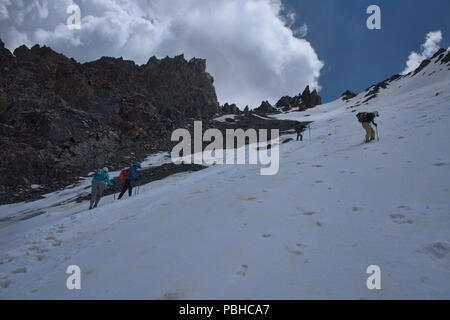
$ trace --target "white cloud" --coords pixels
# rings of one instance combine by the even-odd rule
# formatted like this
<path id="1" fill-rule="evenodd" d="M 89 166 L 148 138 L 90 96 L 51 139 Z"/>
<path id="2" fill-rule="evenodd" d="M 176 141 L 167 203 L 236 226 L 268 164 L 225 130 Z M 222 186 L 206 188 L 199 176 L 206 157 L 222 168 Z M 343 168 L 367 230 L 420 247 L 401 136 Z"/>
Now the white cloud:
<path id="1" fill-rule="evenodd" d="M 5 20 L 9 18 L 9 13 L 7 7 L 7 6 L 11 5 L 11 1 L 9 0 L 0 0 L 0 21 Z"/>
<path id="2" fill-rule="evenodd" d="M 122 57 L 143 65 L 153 54 L 159 57 L 172 56 L 184 53 L 186 58 L 199 57 L 207 59 L 207 71 L 213 75 L 219 103 L 234 102 L 243 108 L 246 104 L 256 108 L 263 99 L 274 103 L 282 95 L 295 95 L 307 85 L 320 90 L 318 81 L 323 64 L 308 41 L 298 38 L 307 35 L 307 24 L 295 31 L 291 29 L 297 18 L 294 12 L 283 13 L 282 0 L 138 0 L 134 1 L 116 0 L 48 0 L 18 1 L 0 0 L 0 36 L 11 51 L 21 43 L 48 45 L 57 51 L 82 61 L 94 60 L 104 56 Z M 75 2 L 81 7 L 81 30 L 69 30 L 65 24 L 68 17 L 66 7 Z"/>
<path id="3" fill-rule="evenodd" d="M 440 49 L 439 44 L 442 39 L 442 32 L 438 30 L 434 32 L 429 32 L 426 37 L 426 41 L 421 45 L 422 51 L 421 53 L 411 52 L 409 56 L 406 64 L 406 68 L 404 70 L 401 74 L 404 75 L 410 72 L 415 70 L 420 64 L 424 60 L 430 58 Z"/>
<path id="4" fill-rule="evenodd" d="M 307 24 L 303 24 L 303 25 L 294 31 L 294 33 L 295 35 L 300 37 L 303 38 L 307 36 L 308 32 L 308 28 Z"/>

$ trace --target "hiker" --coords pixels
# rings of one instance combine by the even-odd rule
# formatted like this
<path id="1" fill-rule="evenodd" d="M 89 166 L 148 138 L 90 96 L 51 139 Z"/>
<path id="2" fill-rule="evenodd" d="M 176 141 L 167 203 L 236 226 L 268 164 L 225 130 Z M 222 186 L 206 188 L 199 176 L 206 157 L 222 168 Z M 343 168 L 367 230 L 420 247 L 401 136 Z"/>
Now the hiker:
<path id="1" fill-rule="evenodd" d="M 102 169 L 97 169 L 91 181 L 92 185 L 91 197 L 89 210 L 96 208 L 102 196 L 105 189 L 107 183 L 110 186 L 114 186 L 114 185 L 110 180 L 108 172 L 109 171 L 107 167 L 106 167 Z"/>
<path id="2" fill-rule="evenodd" d="M 128 194 L 130 198 L 132 196 L 133 182 L 139 179 L 136 175 L 136 170 L 141 167 L 141 163 L 139 162 L 134 163 L 136 164 L 131 165 L 129 169 L 127 171 L 126 169 L 121 172 L 121 176 L 123 173 L 126 174 L 125 181 L 121 192 L 118 198 L 118 200 L 120 200 L 128 188 Z"/>
<path id="3" fill-rule="evenodd" d="M 356 115 L 359 121 L 366 132 L 365 140 L 365 144 L 375 139 L 375 132 L 369 123 L 373 123 L 374 126 L 377 127 L 377 125 L 374 121 L 374 117 L 379 117 L 379 113 L 376 111 L 371 113 L 367 112 L 361 112 Z"/>
<path id="4" fill-rule="evenodd" d="M 297 134 L 297 138 L 296 140 L 298 141 L 300 137 L 300 141 L 303 141 L 303 136 L 301 132 L 302 132 L 302 126 L 298 125 L 295 128 L 295 130 Z"/>

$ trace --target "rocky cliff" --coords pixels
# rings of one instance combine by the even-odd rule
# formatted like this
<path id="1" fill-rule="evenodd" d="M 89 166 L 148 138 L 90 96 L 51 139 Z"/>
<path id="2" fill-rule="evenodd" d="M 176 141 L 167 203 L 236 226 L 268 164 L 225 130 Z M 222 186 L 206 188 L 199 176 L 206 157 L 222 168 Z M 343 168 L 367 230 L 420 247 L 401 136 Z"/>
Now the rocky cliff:
<path id="1" fill-rule="evenodd" d="M 208 119 L 220 110 L 213 84 L 213 79 L 206 71 L 206 61 L 201 59 L 185 60 L 183 55 L 165 59 L 150 58 L 147 64 L 138 66 L 133 61 L 104 57 L 96 61 L 82 64 L 55 52 L 48 47 L 35 46 L 30 49 L 24 46 L 19 47 L 12 54 L 0 40 L 0 138 L 2 151 L 0 161 L 0 202 L 12 202 L 31 190 L 30 185 L 35 184 L 46 186 L 50 190 L 66 185 L 96 168 L 104 166 L 117 167 L 126 165 L 135 160 L 142 160 L 146 155 L 158 150 L 170 150 L 170 135 L 174 127 L 181 127 L 195 119 Z"/>
<path id="2" fill-rule="evenodd" d="M 296 109 L 299 111 L 303 111 L 314 107 L 318 105 L 322 104 L 322 101 L 316 90 L 313 90 L 311 93 L 309 86 L 307 86 L 302 93 L 297 95 L 293 97 L 287 96 L 282 97 L 276 104 L 276 107 L 284 111 L 288 111 L 292 109 Z"/>

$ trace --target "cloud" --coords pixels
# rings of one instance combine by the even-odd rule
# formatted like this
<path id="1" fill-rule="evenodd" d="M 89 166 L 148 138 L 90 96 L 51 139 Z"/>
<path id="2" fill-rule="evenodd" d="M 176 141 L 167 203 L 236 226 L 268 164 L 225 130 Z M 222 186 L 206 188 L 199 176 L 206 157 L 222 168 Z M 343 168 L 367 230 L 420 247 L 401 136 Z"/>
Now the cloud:
<path id="1" fill-rule="evenodd" d="M 308 32 L 308 28 L 307 24 L 303 24 L 303 25 L 294 31 L 294 33 L 295 35 L 300 37 L 303 38 L 307 36 Z"/>
<path id="2" fill-rule="evenodd" d="M 431 58 L 439 49 L 439 44 L 443 38 L 442 36 L 442 32 L 438 30 L 434 32 L 429 32 L 426 37 L 426 41 L 421 45 L 422 51 L 421 53 L 411 52 L 409 56 L 406 64 L 406 68 L 404 70 L 401 74 L 404 75 L 410 72 L 415 70 L 420 64 L 423 60 Z"/>
<path id="3" fill-rule="evenodd" d="M 207 71 L 214 77 L 219 103 L 234 102 L 242 108 L 246 105 L 256 108 L 263 99 L 275 103 L 281 96 L 298 94 L 307 85 L 320 90 L 318 79 L 323 65 L 310 43 L 303 38 L 307 33 L 307 25 L 303 24 L 297 31 L 291 29 L 297 19 L 294 12 L 285 12 L 280 0 L 138 0 L 134 1 L 116 0 L 35 0 L 31 1 L 17 0 L 0 0 L 0 36 L 11 51 L 23 43 L 29 46 L 36 43 L 50 46 L 55 50 L 82 62 L 95 60 L 103 56 L 122 57 L 144 65 L 153 54 L 160 58 L 184 53 L 186 58 L 198 57 L 207 59 Z M 81 8 L 81 30 L 67 28 L 66 21 L 69 16 L 66 12 L 67 7 L 76 2 Z"/>

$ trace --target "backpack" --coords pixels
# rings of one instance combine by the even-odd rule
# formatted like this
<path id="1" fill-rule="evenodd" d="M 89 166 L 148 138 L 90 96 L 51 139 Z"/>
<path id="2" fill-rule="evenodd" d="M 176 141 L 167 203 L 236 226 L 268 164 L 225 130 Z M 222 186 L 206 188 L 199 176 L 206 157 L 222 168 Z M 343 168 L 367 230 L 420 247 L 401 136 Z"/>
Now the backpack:
<path id="1" fill-rule="evenodd" d="M 127 178 L 129 169 L 123 169 L 120 174 L 119 178 L 122 183 L 125 183 L 126 179 Z"/>
<path id="2" fill-rule="evenodd" d="M 357 115 L 359 122 L 363 123 L 366 122 L 370 123 L 374 118 L 374 114 L 372 113 L 362 112 Z"/>
<path id="3" fill-rule="evenodd" d="M 94 175 L 94 178 L 97 180 L 104 180 L 105 178 L 105 174 L 102 169 L 97 169 Z"/>

